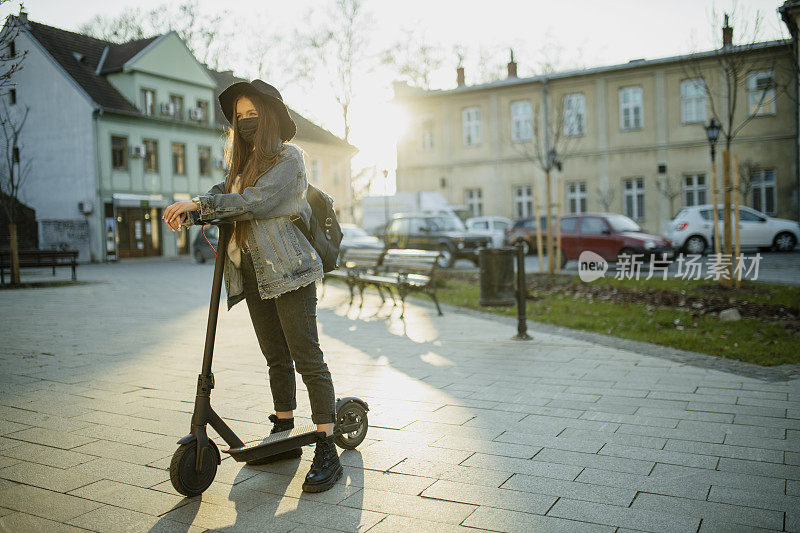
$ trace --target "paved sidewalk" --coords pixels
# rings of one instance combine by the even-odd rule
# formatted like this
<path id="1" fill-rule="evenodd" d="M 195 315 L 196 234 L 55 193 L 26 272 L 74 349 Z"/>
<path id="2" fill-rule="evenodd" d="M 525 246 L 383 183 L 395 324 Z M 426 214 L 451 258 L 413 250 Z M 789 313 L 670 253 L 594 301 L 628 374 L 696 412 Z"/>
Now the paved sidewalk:
<path id="1" fill-rule="evenodd" d="M 800 530 L 800 381 L 767 381 L 629 351 L 532 328 L 532 342 L 511 341 L 516 323 L 448 309 L 439 318 L 428 301 L 412 300 L 405 319 L 371 295 L 362 310 L 347 307 L 346 289 L 330 283 L 319 307 L 320 337 L 338 396 L 362 396 L 370 405 L 368 437 L 357 450 L 339 451 L 346 472 L 334 489 L 318 494 L 301 493 L 301 485 L 313 455 L 313 446 L 304 447 L 302 459 L 251 468 L 224 458 L 213 486 L 201 497 L 186 499 L 173 492 L 167 468 L 177 440 L 188 431 L 207 315 L 212 265 L 156 258 L 105 265 L 81 265 L 79 279 L 97 283 L 0 292 L 0 531 L 371 531 L 663 531 Z M 272 412 L 264 361 L 243 302 L 228 312 L 221 310 L 216 343 L 214 407 L 243 437 L 255 438 L 268 432 L 267 415 Z M 310 418 L 307 395 L 299 375 L 296 417 Z"/>

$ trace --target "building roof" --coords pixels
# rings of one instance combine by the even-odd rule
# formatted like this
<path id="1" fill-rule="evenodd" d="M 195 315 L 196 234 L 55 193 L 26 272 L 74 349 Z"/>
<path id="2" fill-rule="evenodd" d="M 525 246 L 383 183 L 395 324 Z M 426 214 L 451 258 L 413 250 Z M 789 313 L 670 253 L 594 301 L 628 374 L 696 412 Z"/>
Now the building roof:
<path id="1" fill-rule="evenodd" d="M 425 90 L 417 87 L 407 86 L 401 96 L 396 93 L 396 97 L 404 97 L 449 95 L 459 93 L 535 83 L 540 83 L 552 80 L 590 75 L 678 62 L 686 60 L 699 60 L 711 58 L 720 53 L 721 49 L 687 54 L 649 60 L 643 59 L 635 59 L 626 63 L 558 72 L 521 78 L 517 77 L 509 77 L 481 84 L 469 85 L 448 89 Z M 735 53 L 761 50 L 783 46 L 791 45 L 792 39 L 778 39 L 780 40 L 767 41 L 745 45 L 732 46 L 726 53 L 731 52 Z"/>
<path id="2" fill-rule="evenodd" d="M 28 26 L 30 33 L 89 96 L 96 104 L 105 110 L 146 117 L 106 79 L 105 74 L 120 71 L 124 64 L 160 37 L 160 35 L 130 41 L 118 44 L 79 33 L 69 31 L 28 20 Z M 357 148 L 325 129 L 315 124 L 290 108 L 290 114 L 298 127 L 297 138 L 304 140 L 347 147 L 355 152 Z M 248 81 L 233 75 L 232 70 L 218 71 L 206 67 L 206 69 L 216 82 L 214 105 L 214 125 L 220 129 L 227 124 L 218 101 L 219 93 L 235 81 Z M 98 75 L 98 64 L 101 70 Z"/>

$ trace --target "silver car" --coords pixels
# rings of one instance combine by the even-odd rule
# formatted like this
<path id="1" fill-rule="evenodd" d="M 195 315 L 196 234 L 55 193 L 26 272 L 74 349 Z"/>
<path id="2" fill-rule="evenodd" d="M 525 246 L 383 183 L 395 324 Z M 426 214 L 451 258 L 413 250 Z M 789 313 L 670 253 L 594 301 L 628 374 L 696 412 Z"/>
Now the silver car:
<path id="1" fill-rule="evenodd" d="M 800 223 L 791 220 L 771 217 L 747 206 L 739 206 L 740 219 L 739 228 L 741 248 L 770 249 L 780 251 L 793 251 L 800 237 Z M 713 247 L 713 207 L 710 203 L 682 208 L 669 223 L 665 236 L 671 240 L 676 248 L 692 254 L 701 254 Z M 718 223 L 721 240 L 724 235 L 723 204 L 718 206 Z M 731 219 L 732 228 L 736 218 Z M 732 217 L 736 216 L 731 208 Z"/>

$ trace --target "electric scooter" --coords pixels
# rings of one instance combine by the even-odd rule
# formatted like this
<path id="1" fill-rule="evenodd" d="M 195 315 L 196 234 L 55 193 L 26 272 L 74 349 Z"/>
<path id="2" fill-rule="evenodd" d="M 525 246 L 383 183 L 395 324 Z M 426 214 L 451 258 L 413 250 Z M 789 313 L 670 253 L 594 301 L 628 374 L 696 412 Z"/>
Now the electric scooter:
<path id="1" fill-rule="evenodd" d="M 220 450 L 211 438 L 207 436 L 206 426 L 210 425 L 230 447 L 222 450 L 238 462 L 254 461 L 315 442 L 317 429 L 314 423 L 271 434 L 262 440 L 244 443 L 211 407 L 210 400 L 211 390 L 214 386 L 214 377 L 211 371 L 212 358 L 221 293 L 225 255 L 228 240 L 232 233 L 232 220 L 215 219 L 207 223 L 218 226 L 219 235 L 205 343 L 202 370 L 198 377 L 196 397 L 190 433 L 178 441 L 179 446 L 172 458 L 170 466 L 170 479 L 176 491 L 184 496 L 191 497 L 203 493 L 212 483 L 221 460 Z M 335 444 L 344 449 L 354 449 L 364 440 L 368 427 L 368 404 L 358 397 L 344 397 L 336 399 L 336 412 L 333 432 Z"/>

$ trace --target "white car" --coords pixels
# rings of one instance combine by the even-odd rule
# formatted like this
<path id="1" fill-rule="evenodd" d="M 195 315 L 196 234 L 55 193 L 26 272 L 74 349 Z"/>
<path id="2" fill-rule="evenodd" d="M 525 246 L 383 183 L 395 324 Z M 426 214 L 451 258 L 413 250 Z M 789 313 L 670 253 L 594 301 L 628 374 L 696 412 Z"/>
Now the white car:
<path id="1" fill-rule="evenodd" d="M 505 230 L 512 225 L 512 221 L 507 218 L 499 216 L 480 216 L 466 219 L 466 226 L 469 232 L 479 235 L 492 237 L 492 247 L 499 247 L 503 246 L 505 234 Z"/>
<path id="2" fill-rule="evenodd" d="M 741 248 L 773 249 L 779 251 L 793 251 L 800 237 L 800 223 L 791 220 L 771 217 L 749 207 L 739 205 L 740 220 L 739 229 Z M 682 208 L 669 223 L 665 236 L 671 240 L 676 248 L 692 254 L 701 254 L 713 247 L 713 205 L 707 204 Z M 724 238 L 723 205 L 719 204 L 718 209 L 718 222 L 720 238 Z M 735 214 L 731 206 L 731 228 L 735 221 Z"/>

